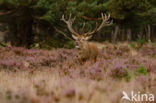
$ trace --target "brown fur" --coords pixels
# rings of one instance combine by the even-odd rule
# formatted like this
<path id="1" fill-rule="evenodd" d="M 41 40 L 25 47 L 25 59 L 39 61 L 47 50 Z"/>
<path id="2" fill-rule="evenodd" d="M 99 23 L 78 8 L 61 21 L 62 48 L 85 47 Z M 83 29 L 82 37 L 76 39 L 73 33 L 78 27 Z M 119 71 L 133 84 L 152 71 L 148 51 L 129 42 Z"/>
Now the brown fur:
<path id="1" fill-rule="evenodd" d="M 96 62 L 96 61 L 98 54 L 98 49 L 96 45 L 92 43 L 86 42 L 88 41 L 84 41 L 79 43 L 80 48 L 79 52 L 78 57 L 79 62 L 81 63 L 85 61 L 90 60 L 94 62 Z"/>

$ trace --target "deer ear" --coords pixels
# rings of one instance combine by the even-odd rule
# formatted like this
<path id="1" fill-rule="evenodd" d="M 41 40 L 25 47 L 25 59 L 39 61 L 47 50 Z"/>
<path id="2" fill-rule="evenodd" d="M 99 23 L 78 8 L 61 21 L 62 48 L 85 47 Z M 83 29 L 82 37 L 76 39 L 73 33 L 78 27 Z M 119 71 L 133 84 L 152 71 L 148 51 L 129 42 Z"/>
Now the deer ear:
<path id="1" fill-rule="evenodd" d="M 87 36 L 86 35 L 85 40 L 87 40 L 91 39 L 93 35 L 89 35 L 91 36 Z"/>
<path id="2" fill-rule="evenodd" d="M 72 34 L 73 39 L 77 40 L 79 38 L 77 36 L 73 35 Z"/>

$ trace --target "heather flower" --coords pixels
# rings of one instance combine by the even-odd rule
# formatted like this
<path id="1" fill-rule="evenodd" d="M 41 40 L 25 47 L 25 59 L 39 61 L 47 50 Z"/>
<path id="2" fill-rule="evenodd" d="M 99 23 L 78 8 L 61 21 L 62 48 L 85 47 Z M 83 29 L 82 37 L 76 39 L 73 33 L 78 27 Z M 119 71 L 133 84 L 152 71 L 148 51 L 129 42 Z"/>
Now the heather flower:
<path id="1" fill-rule="evenodd" d="M 152 55 L 154 55 L 152 56 L 156 55 L 156 47 L 145 47 L 140 51 L 143 56 Z"/>
<path id="2" fill-rule="evenodd" d="M 116 62 L 113 66 L 111 70 L 111 76 L 121 78 L 126 76 L 126 71 L 125 70 L 127 67 L 127 65 L 120 61 Z"/>
<path id="3" fill-rule="evenodd" d="M 92 79 L 100 80 L 101 79 L 104 77 L 104 74 L 101 69 L 98 63 L 97 62 L 94 66 L 88 67 L 85 71 L 86 77 L 88 77 Z"/>
<path id="4" fill-rule="evenodd" d="M 146 62 L 142 63 L 142 65 L 146 68 L 147 72 L 152 72 L 156 71 L 155 69 L 156 67 L 156 60 L 149 60 Z"/>
<path id="5" fill-rule="evenodd" d="M 102 103 L 104 101 L 109 103 L 114 102 L 120 102 L 122 96 L 120 95 L 121 91 L 120 90 L 128 89 L 129 90 L 139 90 L 140 92 L 145 91 L 155 94 L 156 84 L 156 78 L 155 74 L 156 70 L 156 62 L 155 58 L 148 56 L 146 52 L 145 56 L 140 55 L 142 50 L 138 51 L 138 55 L 133 56 L 129 54 L 129 49 L 115 47 L 109 44 L 108 47 L 103 49 L 99 51 L 100 53 L 97 59 L 96 64 L 88 60 L 82 64 L 79 63 L 76 56 L 78 52 L 74 49 L 54 49 L 50 50 L 32 49 L 19 48 L 15 47 L 3 48 L 0 49 L 0 93 L 1 97 L 0 102 L 6 99 L 7 97 L 12 98 L 19 98 L 24 101 L 17 101 L 14 99 L 7 99 L 9 103 L 22 102 L 26 102 L 23 100 L 29 100 L 29 102 L 40 103 L 60 102 L 64 103 L 64 101 L 68 103 L 76 101 L 79 102 L 96 102 L 96 100 L 101 100 Z M 146 70 L 149 75 L 135 75 L 138 73 L 144 74 Z M 145 68 L 137 70 L 141 64 Z M 10 70 L 18 70 L 18 72 L 10 72 Z M 116 78 L 122 78 L 125 80 L 116 80 Z M 4 91 L 11 90 L 10 94 Z M 29 71 L 19 71 L 23 69 L 23 68 Z M 108 98 L 111 94 L 114 98 Z M 118 97 L 115 96 L 118 95 Z"/>
<path id="6" fill-rule="evenodd" d="M 24 69 L 28 68 L 28 64 L 27 66 L 26 63 L 23 61 L 21 60 L 12 59 L 8 60 L 5 60 L 0 62 L 0 65 L 2 65 L 2 67 L 10 69 Z"/>

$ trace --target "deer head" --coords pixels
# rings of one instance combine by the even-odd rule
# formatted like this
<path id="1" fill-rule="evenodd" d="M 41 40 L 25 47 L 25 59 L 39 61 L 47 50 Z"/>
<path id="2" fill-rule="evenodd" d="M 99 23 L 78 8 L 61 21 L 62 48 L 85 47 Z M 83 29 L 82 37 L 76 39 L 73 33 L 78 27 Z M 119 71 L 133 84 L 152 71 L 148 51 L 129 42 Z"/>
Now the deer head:
<path id="1" fill-rule="evenodd" d="M 80 47 L 79 45 L 84 42 L 85 42 L 90 39 L 92 38 L 93 34 L 94 34 L 102 29 L 103 27 L 111 25 L 113 22 L 114 21 L 109 21 L 110 17 L 110 13 L 108 16 L 105 14 L 101 13 L 102 19 L 101 17 L 102 23 L 98 26 L 96 25 L 95 29 L 93 31 L 85 33 L 84 32 L 81 34 L 80 34 L 76 32 L 75 31 L 72 27 L 72 26 L 74 22 L 76 17 L 72 18 L 71 17 L 71 13 L 68 20 L 65 19 L 64 14 L 61 19 L 61 20 L 66 23 L 67 26 L 69 31 L 72 33 L 72 36 L 75 41 L 75 45 L 76 43 L 75 47 L 77 48 L 81 48 Z M 84 29 L 85 25 L 84 23 L 82 30 Z"/>

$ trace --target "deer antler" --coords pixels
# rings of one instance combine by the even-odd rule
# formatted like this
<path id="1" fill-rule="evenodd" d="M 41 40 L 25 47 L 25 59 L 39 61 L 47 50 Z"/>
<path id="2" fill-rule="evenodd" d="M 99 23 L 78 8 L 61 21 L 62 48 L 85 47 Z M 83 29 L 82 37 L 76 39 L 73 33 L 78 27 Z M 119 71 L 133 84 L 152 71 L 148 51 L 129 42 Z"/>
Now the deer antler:
<path id="1" fill-rule="evenodd" d="M 68 39 L 72 41 L 74 41 L 74 40 L 67 36 L 67 34 L 62 31 L 58 29 L 54 26 L 54 28 L 57 32 L 61 34 Z"/>
<path id="2" fill-rule="evenodd" d="M 76 17 L 72 18 L 71 17 L 71 13 L 70 16 L 68 20 L 65 20 L 65 18 L 63 14 L 61 20 L 65 22 L 66 23 L 69 30 L 72 34 L 76 36 L 80 34 L 76 33 L 72 27 L 72 25 L 74 22 Z"/>
<path id="3" fill-rule="evenodd" d="M 99 31 L 100 30 L 105 26 L 107 26 L 112 25 L 113 21 L 113 20 L 109 22 L 110 17 L 110 13 L 108 16 L 105 14 L 101 13 L 102 18 L 102 22 L 100 26 L 99 27 L 95 26 L 97 27 L 91 32 L 88 32 L 83 35 L 88 36 L 90 36 L 94 34 L 94 33 Z"/>
<path id="4" fill-rule="evenodd" d="M 82 28 L 81 29 L 81 34 L 85 33 L 84 32 L 85 25 L 86 25 L 84 21 Z"/>
<path id="5" fill-rule="evenodd" d="M 86 41 L 87 40 L 92 37 L 92 35 L 100 30 L 105 26 L 108 26 L 112 24 L 113 22 L 114 21 L 109 21 L 110 17 L 110 13 L 108 16 L 105 14 L 101 13 L 102 19 L 101 17 L 102 22 L 100 26 L 98 28 L 97 23 L 96 21 L 96 27 L 93 31 L 85 33 L 83 33 L 83 30 L 82 33 L 82 35 L 86 37 Z M 74 39 L 78 39 L 77 38 L 79 35 L 79 33 L 75 32 L 73 28 L 72 29 L 72 25 L 74 22 L 76 17 L 72 18 L 71 17 L 71 13 L 68 20 L 66 20 L 63 14 L 61 20 L 65 22 L 66 23 L 69 30 L 72 34 L 72 36 Z M 85 22 L 82 28 L 82 30 L 84 29 L 85 25 Z"/>

